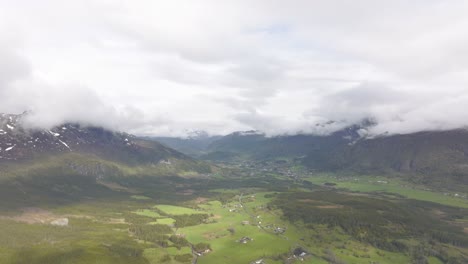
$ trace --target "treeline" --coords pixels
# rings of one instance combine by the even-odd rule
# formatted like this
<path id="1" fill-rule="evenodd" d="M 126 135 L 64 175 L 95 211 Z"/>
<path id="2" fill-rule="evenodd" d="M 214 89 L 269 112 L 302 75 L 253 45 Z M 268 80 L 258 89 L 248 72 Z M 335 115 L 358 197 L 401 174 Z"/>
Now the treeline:
<path id="1" fill-rule="evenodd" d="M 171 216 L 172 218 L 176 220 L 174 225 L 176 228 L 180 228 L 189 226 L 193 226 L 198 225 L 204 223 L 205 220 L 209 218 L 209 214 L 195 214 L 187 215 L 189 214 L 186 214 L 182 215 L 175 215 Z"/>
<path id="2" fill-rule="evenodd" d="M 122 214 L 125 220 L 125 222 L 137 225 L 145 224 L 150 222 L 154 221 L 154 218 L 149 217 L 141 215 L 136 214 L 132 212 L 126 212 Z"/>
<path id="3" fill-rule="evenodd" d="M 171 241 L 174 245 L 176 248 L 180 250 L 183 246 L 184 247 L 190 246 L 190 245 L 189 241 L 185 239 L 185 237 L 174 235 L 173 235 L 169 237 L 169 241 Z"/>
<path id="4" fill-rule="evenodd" d="M 169 226 L 156 224 L 157 225 L 134 225 L 130 226 L 129 231 L 133 236 L 140 240 L 151 242 L 163 247 L 168 247 L 168 239 L 170 238 L 169 234 L 173 232 Z"/>

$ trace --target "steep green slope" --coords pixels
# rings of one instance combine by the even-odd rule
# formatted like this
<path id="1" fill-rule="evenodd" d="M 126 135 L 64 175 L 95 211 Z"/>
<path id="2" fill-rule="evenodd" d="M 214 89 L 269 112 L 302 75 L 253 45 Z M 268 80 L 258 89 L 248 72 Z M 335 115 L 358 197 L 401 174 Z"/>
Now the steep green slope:
<path id="1" fill-rule="evenodd" d="M 441 185 L 468 184 L 468 132 L 464 130 L 454 130 L 452 131 L 424 132 L 406 135 L 398 135 L 361 140 L 355 144 L 342 146 L 329 153 L 317 153 L 309 154 L 303 161 L 304 165 L 324 171 L 353 171 L 361 173 L 386 173 L 406 175 L 410 175 L 412 179 L 426 184 Z"/>
<path id="2" fill-rule="evenodd" d="M 256 133 L 237 132 L 226 136 L 212 143 L 209 147 L 210 154 L 203 156 L 209 159 L 217 157 L 212 154 L 220 154 L 225 156 L 229 159 L 241 158 L 258 159 L 293 158 L 301 157 L 313 153 L 318 152 L 327 153 L 332 150 L 348 144 L 359 137 L 358 131 L 359 127 L 355 126 L 325 136 L 315 135 L 302 135 L 266 137 L 265 135 Z"/>
<path id="3" fill-rule="evenodd" d="M 24 115 L 12 115 L 0 114 L 0 208 L 12 208 L 33 205 L 36 201 L 52 203 L 73 201 L 87 197 L 98 197 L 125 190 L 126 186 L 121 186 L 115 182 L 123 178 L 176 176 L 189 177 L 207 176 L 211 171 L 211 166 L 204 162 L 196 160 L 157 142 L 140 139 L 130 134 L 115 132 L 96 127 L 86 127 L 75 124 L 64 124 L 48 130 L 36 129 L 26 129 L 21 122 Z"/>

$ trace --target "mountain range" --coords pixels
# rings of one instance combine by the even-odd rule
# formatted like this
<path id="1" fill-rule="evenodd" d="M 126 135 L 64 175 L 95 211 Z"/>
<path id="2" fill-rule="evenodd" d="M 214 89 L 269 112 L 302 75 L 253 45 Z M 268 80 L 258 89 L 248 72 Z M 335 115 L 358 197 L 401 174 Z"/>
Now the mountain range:
<path id="1" fill-rule="evenodd" d="M 195 131 L 190 133 L 185 137 L 145 137 L 145 139 L 160 142 L 183 153 L 194 157 L 198 157 L 200 153 L 205 152 L 212 143 L 224 137 L 219 135 L 212 136 L 207 133 L 203 131 Z"/>
<path id="2" fill-rule="evenodd" d="M 203 139 L 203 142 L 211 142 L 200 149 L 190 148 L 190 144 L 184 144 L 187 140 L 159 138 L 155 139 L 166 145 L 201 159 L 217 161 L 235 161 L 250 160 L 259 161 L 279 159 L 293 159 L 299 164 L 313 171 L 376 175 L 390 175 L 401 176 L 420 183 L 445 187 L 465 187 L 468 183 L 468 130 L 462 129 L 443 131 L 427 131 L 409 134 L 393 135 L 383 135 L 372 137 L 367 136 L 366 131 L 371 123 L 357 124 L 327 135 L 311 135 L 303 134 L 268 137 L 258 131 L 236 132 L 219 138 Z"/>
<path id="3" fill-rule="evenodd" d="M 464 188 L 468 183 L 468 131 L 464 129 L 441 131 L 429 131 L 398 135 L 385 135 L 369 137 L 366 132 L 373 123 L 363 122 L 326 135 L 296 134 L 269 137 L 258 131 L 235 132 L 225 136 L 211 136 L 203 132 L 195 132 L 185 138 L 163 137 L 154 137 L 140 138 L 130 134 L 110 131 L 103 128 L 86 126 L 72 123 L 66 123 L 50 129 L 27 129 L 23 124 L 24 115 L 0 114 L 0 179 L 6 179 L 16 175 L 59 175 L 74 174 L 91 176 L 100 180 L 104 180 L 119 176 L 138 175 L 156 176 L 161 175 L 203 175 L 211 172 L 212 162 L 226 162 L 280 160 L 290 160 L 312 171 L 351 174 L 382 175 L 391 175 L 400 176 L 419 183 L 450 188 Z"/>
<path id="4" fill-rule="evenodd" d="M 87 197 L 127 188 L 121 183 L 135 178 L 156 178 L 160 176 L 172 176 L 197 177 L 205 175 L 211 172 L 211 165 L 203 161 L 197 160 L 159 143 L 139 138 L 130 134 L 110 131 L 99 127 L 84 126 L 77 124 L 67 123 L 48 129 L 28 129 L 23 123 L 26 113 L 20 115 L 8 114 L 0 114 L 0 208 L 15 204 L 28 205 L 38 197 L 51 197 L 54 202 L 66 199 Z"/>

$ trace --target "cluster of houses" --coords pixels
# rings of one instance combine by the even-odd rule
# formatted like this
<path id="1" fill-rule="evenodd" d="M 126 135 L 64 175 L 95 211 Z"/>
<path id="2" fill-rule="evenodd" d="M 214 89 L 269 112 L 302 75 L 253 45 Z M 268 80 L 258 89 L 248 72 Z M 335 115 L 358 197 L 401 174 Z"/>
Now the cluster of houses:
<path id="1" fill-rule="evenodd" d="M 299 172 L 291 170 L 292 163 L 284 160 L 282 161 L 265 161 L 259 162 L 245 161 L 237 162 L 239 163 L 230 164 L 230 167 L 235 168 L 243 169 L 245 176 L 249 176 L 253 177 L 260 172 L 267 173 L 273 173 L 282 175 L 293 179 L 298 180 L 303 177 L 313 175 L 313 172 L 310 171 L 306 172 Z"/>
<path id="2" fill-rule="evenodd" d="M 243 244 L 247 244 L 249 242 L 253 241 L 253 239 L 249 237 L 245 236 L 243 237 L 236 242 L 238 242 Z"/>
<path id="3" fill-rule="evenodd" d="M 272 229 L 275 234 L 283 234 L 285 233 L 287 229 L 285 227 L 281 227 L 270 224 L 267 225 L 263 227 L 266 229 Z"/>
<path id="4" fill-rule="evenodd" d="M 461 194 L 457 193 L 453 194 L 449 193 L 442 193 L 446 196 L 451 196 L 459 198 L 467 199 L 467 195 L 465 194 Z"/>
<path id="5" fill-rule="evenodd" d="M 275 227 L 274 229 L 274 233 L 278 234 L 282 234 L 285 233 L 286 229 L 286 228 L 279 227 Z"/>
<path id="6" fill-rule="evenodd" d="M 243 206 L 242 204 L 234 204 L 233 208 L 229 208 L 229 210 L 228 208 L 229 212 L 236 212 L 240 209 L 244 207 Z M 224 209 L 226 206 L 223 206 Z"/>
<path id="7" fill-rule="evenodd" d="M 292 258 L 298 259 L 299 260 L 304 261 L 304 260 L 309 254 L 306 250 L 301 247 L 297 247 L 299 248 L 296 248 L 293 252 Z"/>
<path id="8" fill-rule="evenodd" d="M 287 259 L 290 260 L 298 260 L 303 261 L 310 255 L 306 250 L 301 247 L 297 247 L 299 248 L 294 249 L 291 256 Z M 260 259 L 250 262 L 250 264 L 266 264 L 265 260 L 263 259 Z"/>

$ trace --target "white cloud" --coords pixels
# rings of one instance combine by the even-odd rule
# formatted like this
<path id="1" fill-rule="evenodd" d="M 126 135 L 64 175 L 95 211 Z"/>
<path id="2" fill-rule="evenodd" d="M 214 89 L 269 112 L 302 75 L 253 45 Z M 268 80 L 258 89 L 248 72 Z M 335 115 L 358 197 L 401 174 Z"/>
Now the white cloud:
<path id="1" fill-rule="evenodd" d="M 380 123 L 372 132 L 408 133 L 428 129 L 447 129 L 468 126 L 468 119 L 462 107 L 468 103 L 468 22 L 466 1 L 374 1 L 368 0 L 346 1 L 266 0 L 206 1 L 125 1 L 87 0 L 75 2 L 54 0 L 36 1 L 0 1 L 0 111 L 12 113 L 34 108 L 33 123 L 47 126 L 64 121 L 76 121 L 107 126 L 140 134 L 183 134 L 186 130 L 200 129 L 215 133 L 226 133 L 236 130 L 254 129 L 263 130 L 269 134 L 307 132 L 320 133 L 315 123 L 338 120 L 333 130 L 371 116 Z"/>

